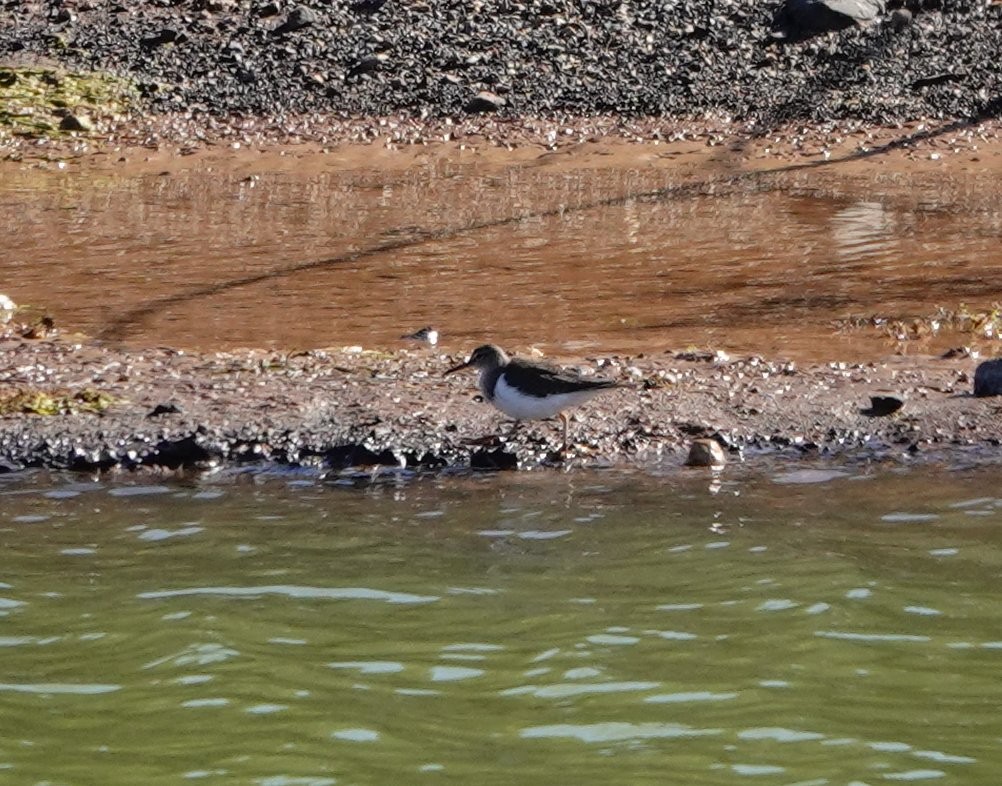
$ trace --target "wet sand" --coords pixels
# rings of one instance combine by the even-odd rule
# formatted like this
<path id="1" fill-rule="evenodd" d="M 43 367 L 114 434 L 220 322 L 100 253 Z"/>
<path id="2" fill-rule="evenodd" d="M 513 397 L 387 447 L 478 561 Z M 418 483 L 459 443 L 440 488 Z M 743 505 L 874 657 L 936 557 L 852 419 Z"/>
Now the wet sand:
<path id="1" fill-rule="evenodd" d="M 848 351 L 795 363 L 771 345 L 738 355 L 673 346 L 623 352 L 603 346 L 552 358 L 631 385 L 585 405 L 573 416 L 571 456 L 558 458 L 559 429 L 555 423 L 532 423 L 510 437 L 501 415 L 476 399 L 473 374 L 441 379 L 441 372 L 476 343 L 471 336 L 445 345 L 445 352 L 406 349 L 385 340 L 349 350 L 278 347 L 216 352 L 211 346 L 183 352 L 167 339 L 139 346 L 65 333 L 35 340 L 11 334 L 0 342 L 0 399 L 27 390 L 64 391 L 97 390 L 114 400 L 104 413 L 72 412 L 57 415 L 7 414 L 0 417 L 0 467 L 64 467 L 89 471 L 114 468 L 191 469 L 266 462 L 334 471 L 374 467 L 420 469 L 628 464 L 648 468 L 680 468 L 692 439 L 714 437 L 727 448 L 732 459 L 771 455 L 884 461 L 995 459 L 1000 438 L 999 403 L 969 396 L 976 358 L 963 353 L 950 359 L 919 354 L 937 348 L 918 345 L 897 356 L 892 342 L 880 357 Z M 944 202 L 971 200 L 969 176 L 990 184 L 1002 168 L 1002 145 L 989 125 L 959 138 L 917 127 L 860 132 L 866 144 L 852 137 L 824 144 L 825 131 L 776 140 L 742 137 L 642 143 L 603 139 L 556 146 L 449 143 L 415 146 L 270 146 L 248 150 L 208 146 L 184 156 L 168 146 L 156 151 L 132 148 L 62 159 L 66 166 L 31 156 L 1 165 L 6 174 L 75 167 L 97 178 L 104 173 L 179 173 L 200 166 L 241 178 L 274 170 L 365 167 L 399 172 L 429 158 L 472 161 L 479 168 L 501 171 L 511 167 L 642 169 L 670 172 L 677 186 L 713 196 L 726 184 L 782 172 L 802 177 L 801 187 L 830 186 L 829 171 L 845 178 L 928 178 L 932 188 L 939 181 Z M 902 412 L 886 418 L 862 415 L 872 392 L 890 388 L 908 398 Z M 974 194 L 988 206 L 999 197 L 990 190 Z M 994 341 L 986 341 L 980 351 L 993 355 Z"/>

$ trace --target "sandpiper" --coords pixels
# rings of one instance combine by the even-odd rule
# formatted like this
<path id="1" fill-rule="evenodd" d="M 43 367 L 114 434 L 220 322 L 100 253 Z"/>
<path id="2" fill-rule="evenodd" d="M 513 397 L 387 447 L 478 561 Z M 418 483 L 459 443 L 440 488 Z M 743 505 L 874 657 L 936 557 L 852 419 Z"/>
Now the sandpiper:
<path id="1" fill-rule="evenodd" d="M 430 326 L 426 326 L 412 333 L 402 335 L 400 339 L 422 342 L 434 347 L 438 344 L 439 334 L 437 329 Z"/>
<path id="2" fill-rule="evenodd" d="M 543 419 L 559 416 L 563 424 L 563 451 L 568 449 L 568 419 L 563 410 L 580 404 L 604 391 L 622 386 L 611 380 L 590 378 L 544 364 L 509 357 L 500 347 L 488 344 L 475 349 L 468 360 L 446 371 L 445 375 L 470 367 L 480 370 L 479 387 L 485 398 L 505 414 L 517 420 L 530 419 Z"/>

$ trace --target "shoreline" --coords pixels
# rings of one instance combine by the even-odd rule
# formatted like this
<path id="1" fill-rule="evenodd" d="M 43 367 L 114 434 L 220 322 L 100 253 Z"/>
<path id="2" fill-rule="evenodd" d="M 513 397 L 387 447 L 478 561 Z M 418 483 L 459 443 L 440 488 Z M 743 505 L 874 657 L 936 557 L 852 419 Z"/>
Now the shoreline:
<path id="1" fill-rule="evenodd" d="M 958 172 L 1002 172 L 1002 119 L 918 120 L 891 125 L 871 124 L 856 121 L 795 123 L 768 129 L 746 122 L 719 121 L 681 122 L 665 119 L 630 120 L 608 116 L 572 116 L 561 118 L 422 120 L 406 116 L 342 118 L 329 115 L 314 115 L 290 122 L 302 124 L 298 132 L 291 133 L 271 117 L 217 119 L 164 116 L 120 120 L 104 134 L 73 132 L 55 137 L 34 138 L 19 136 L 0 138 L 0 170 L 48 169 L 149 174 L 257 158 L 262 166 L 282 169 L 283 159 L 333 156 L 348 166 L 405 168 L 426 157 L 472 157 L 495 166 L 535 165 L 541 156 L 599 154 L 610 159 L 593 161 L 598 166 L 617 166 L 623 156 L 632 156 L 649 165 L 648 155 L 654 155 L 675 167 L 689 163 L 724 171 L 737 169 L 764 173 L 798 167 L 841 167 L 854 174 L 875 164 L 897 172 L 937 172 L 949 167 Z"/>
<path id="2" fill-rule="evenodd" d="M 878 363 L 835 362 L 807 367 L 756 357 L 728 358 L 720 353 L 672 352 L 649 356 L 594 356 L 567 365 L 630 385 L 571 411 L 572 455 L 567 463 L 557 458 L 561 430 L 552 422 L 528 422 L 510 439 L 503 415 L 477 399 L 473 374 L 440 375 L 461 356 L 425 351 L 376 352 L 355 348 L 284 353 L 255 350 L 221 353 L 190 353 L 167 349 L 119 350 L 92 344 L 10 338 L 0 343 L 4 371 L 0 376 L 0 397 L 9 403 L 16 392 L 58 392 L 67 412 L 46 415 L 11 412 L 0 416 L 0 469 L 47 468 L 90 472 L 116 470 L 201 471 L 240 466 L 297 466 L 320 472 L 372 473 L 374 467 L 433 472 L 458 469 L 528 469 L 546 466 L 623 467 L 663 471 L 680 468 L 694 439 L 717 439 L 734 460 L 743 454 L 873 462 L 920 461 L 924 458 L 993 461 L 1001 440 L 999 401 L 970 394 L 976 360 L 894 356 Z M 887 418 L 866 415 L 870 395 L 889 389 L 906 398 L 903 410 Z M 100 402 L 89 412 L 83 401 Z"/>

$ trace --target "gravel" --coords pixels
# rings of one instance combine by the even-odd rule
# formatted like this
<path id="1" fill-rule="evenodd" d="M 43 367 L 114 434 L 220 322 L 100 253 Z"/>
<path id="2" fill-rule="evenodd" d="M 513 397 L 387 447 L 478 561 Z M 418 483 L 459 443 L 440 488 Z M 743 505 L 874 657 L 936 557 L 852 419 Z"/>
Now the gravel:
<path id="1" fill-rule="evenodd" d="M 775 127 L 792 121 L 817 122 L 851 118 L 875 124 L 891 124 L 912 119 L 969 119 L 997 116 L 1002 109 L 1002 4 L 980 0 L 892 2 L 872 23 L 781 41 L 773 32 L 780 4 L 747 0 L 680 0 L 672 3 L 607 0 L 362 0 L 353 3 L 324 0 L 148 0 L 142 3 L 89 0 L 0 1 L 0 61 L 51 62 L 72 69 L 104 69 L 135 80 L 148 112 L 220 116 L 331 113 L 342 116 L 410 116 L 430 119 L 490 112 L 503 118 L 613 115 L 687 120 L 723 118 Z"/>

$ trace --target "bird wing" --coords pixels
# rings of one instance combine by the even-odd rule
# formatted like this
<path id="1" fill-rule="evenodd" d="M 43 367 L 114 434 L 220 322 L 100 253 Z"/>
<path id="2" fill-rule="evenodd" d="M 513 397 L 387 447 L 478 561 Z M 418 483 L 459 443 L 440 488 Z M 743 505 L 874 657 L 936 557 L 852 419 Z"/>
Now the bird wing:
<path id="1" fill-rule="evenodd" d="M 553 366 L 513 359 L 505 367 L 505 374 L 511 384 L 529 395 L 544 395 L 543 393 L 533 394 L 533 389 L 538 386 L 545 386 L 550 393 L 571 393 L 583 390 L 599 390 L 620 387 L 618 383 L 610 380 L 589 378 Z"/>

